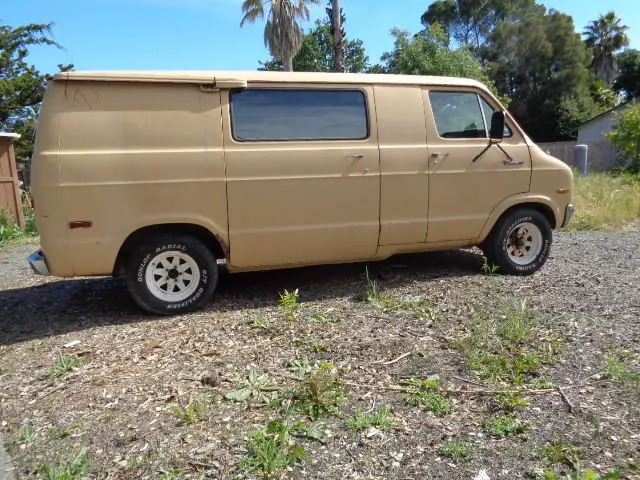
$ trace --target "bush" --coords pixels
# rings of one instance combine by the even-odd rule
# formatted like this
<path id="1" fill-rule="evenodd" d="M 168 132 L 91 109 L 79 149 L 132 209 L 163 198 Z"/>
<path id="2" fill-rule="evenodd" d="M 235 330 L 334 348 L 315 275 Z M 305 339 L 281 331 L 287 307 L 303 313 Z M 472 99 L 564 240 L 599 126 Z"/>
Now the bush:
<path id="1" fill-rule="evenodd" d="M 612 132 L 605 134 L 606 139 L 618 150 L 621 159 L 630 170 L 634 172 L 640 172 L 640 105 L 634 101 L 623 111 L 615 116 L 616 117 Z"/>

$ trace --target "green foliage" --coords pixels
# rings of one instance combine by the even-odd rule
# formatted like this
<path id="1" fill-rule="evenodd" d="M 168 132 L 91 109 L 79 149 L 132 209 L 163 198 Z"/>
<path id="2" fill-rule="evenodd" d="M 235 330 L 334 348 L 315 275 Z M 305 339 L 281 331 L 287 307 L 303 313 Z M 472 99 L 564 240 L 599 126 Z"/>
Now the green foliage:
<path id="1" fill-rule="evenodd" d="M 305 34 L 302 41 L 302 47 L 293 60 L 293 70 L 303 72 L 330 72 L 334 70 L 333 63 L 333 37 L 330 32 L 330 21 L 326 19 L 322 21 L 316 21 L 315 27 Z M 367 71 L 369 58 L 366 54 L 363 42 L 358 39 L 351 40 L 345 39 L 345 62 L 346 72 L 357 73 Z M 278 59 L 273 58 L 261 64 L 259 70 L 280 71 L 285 70 L 285 66 Z"/>
<path id="2" fill-rule="evenodd" d="M 448 438 L 440 448 L 439 448 L 437 452 L 440 456 L 448 458 L 452 460 L 457 463 L 470 457 L 471 453 L 469 448 L 466 443 L 458 439 L 454 438 Z"/>
<path id="3" fill-rule="evenodd" d="M 374 427 L 380 430 L 391 429 L 397 426 L 397 422 L 391 417 L 390 412 L 388 408 L 381 408 L 377 410 L 369 413 L 363 413 L 362 411 L 358 410 L 352 419 L 348 420 L 347 425 L 348 428 L 356 430 L 365 430 L 369 428 Z"/>
<path id="4" fill-rule="evenodd" d="M 640 385 L 640 371 L 631 371 L 619 358 L 612 356 L 607 358 L 606 362 L 603 369 L 605 378 L 622 382 L 626 384 L 633 384 Z"/>
<path id="5" fill-rule="evenodd" d="M 313 314 L 309 316 L 308 321 L 309 323 L 322 324 L 326 324 L 337 323 L 338 321 L 337 319 L 331 316 L 322 315 L 318 314 Z"/>
<path id="6" fill-rule="evenodd" d="M 584 454 L 584 449 L 565 443 L 556 441 L 547 445 L 537 453 L 553 468 L 538 468 L 534 470 L 533 477 L 537 479 L 546 480 L 617 480 L 622 478 L 623 470 L 612 470 L 602 475 L 600 475 L 591 470 L 583 470 L 582 465 L 582 461 Z M 557 472 L 559 467 L 561 473 Z"/>
<path id="7" fill-rule="evenodd" d="M 543 448 L 539 451 L 540 456 L 542 457 L 551 464 L 562 464 L 574 469 L 579 467 L 579 463 L 583 456 L 583 449 L 561 442 L 554 441 Z"/>
<path id="8" fill-rule="evenodd" d="M 171 412 L 181 422 L 187 425 L 192 425 L 204 419 L 207 411 L 207 402 L 204 400 L 194 400 L 196 401 L 191 401 L 186 405 L 180 405 L 172 407 Z"/>
<path id="9" fill-rule="evenodd" d="M 40 468 L 40 473 L 44 480 L 84 480 L 89 478 L 87 472 L 90 464 L 90 460 L 86 449 L 83 449 L 75 458 L 71 460 L 63 458 L 59 459 L 55 465 L 42 465 Z"/>
<path id="10" fill-rule="evenodd" d="M 13 219 L 9 213 L 0 210 L 0 246 L 2 246 L 7 242 L 18 238 L 22 236 L 23 234 L 22 230 L 16 225 Z"/>
<path id="11" fill-rule="evenodd" d="M 277 391 L 279 391 L 279 387 L 271 384 L 268 376 L 265 374 L 260 375 L 254 370 L 250 370 L 242 380 L 238 389 L 228 393 L 225 396 L 226 399 L 236 402 L 245 402 L 252 399 L 260 403 L 269 403 L 275 396 Z"/>
<path id="12" fill-rule="evenodd" d="M 293 437 L 301 436 L 322 441 L 322 435 L 317 429 L 307 426 L 305 422 L 297 422 L 293 423 L 288 420 L 275 420 L 268 423 L 265 427 L 250 435 L 248 442 L 248 453 L 240 458 L 237 466 L 246 473 L 257 474 L 264 478 L 276 478 L 283 470 L 304 460 L 306 453 L 302 447 L 294 441 Z"/>
<path id="13" fill-rule="evenodd" d="M 20 445 L 29 445 L 34 443 L 37 435 L 35 427 L 30 424 L 22 426 L 19 432 L 19 437 L 17 443 Z"/>
<path id="14" fill-rule="evenodd" d="M 312 367 L 307 357 L 304 357 L 300 359 L 295 359 L 289 362 L 289 369 L 294 375 L 300 379 L 304 379 L 307 375 L 311 373 Z"/>
<path id="15" fill-rule="evenodd" d="M 494 400 L 499 408 L 504 411 L 512 412 L 519 408 L 529 406 L 529 401 L 525 398 L 513 393 L 502 393 L 494 395 Z"/>
<path id="16" fill-rule="evenodd" d="M 308 375 L 305 379 L 303 385 L 283 393 L 293 409 L 303 413 L 313 420 L 329 415 L 340 415 L 339 408 L 346 398 L 348 391 L 344 386 L 338 377 L 336 369 L 334 365 L 328 362 L 320 362 L 316 372 Z"/>
<path id="17" fill-rule="evenodd" d="M 405 401 L 411 405 L 425 407 L 427 411 L 430 411 L 440 415 L 450 415 L 453 411 L 453 406 L 442 389 L 438 380 L 434 379 L 422 380 L 413 378 L 400 383 L 409 387 L 407 393 L 403 394 Z"/>
<path id="18" fill-rule="evenodd" d="M 511 99 L 510 109 L 528 134 L 536 141 L 553 141 L 566 138 L 566 132 L 574 125 L 576 117 L 575 111 L 561 122 L 562 115 L 566 115 L 559 108 L 564 98 L 564 110 L 567 110 L 569 99 L 581 99 L 590 97 L 589 87 L 592 77 L 587 67 L 589 58 L 588 52 L 575 28 L 571 17 L 553 10 L 545 15 L 531 15 L 518 22 L 501 22 L 488 34 L 488 41 L 482 49 L 482 56 L 486 63 L 487 74 L 495 83 L 500 92 L 508 92 Z M 585 107 L 580 105 L 576 110 L 584 116 Z"/>
<path id="19" fill-rule="evenodd" d="M 299 291 L 297 288 L 295 291 L 291 292 L 285 289 L 285 291 L 280 294 L 279 306 L 285 317 L 289 321 L 296 321 L 296 314 L 300 307 L 299 300 Z"/>
<path id="20" fill-rule="evenodd" d="M 481 268 L 483 274 L 487 275 L 491 275 L 495 274 L 499 271 L 500 267 L 496 265 L 493 264 L 489 265 L 487 257 L 483 256 L 483 264 Z"/>
<path id="21" fill-rule="evenodd" d="M 618 151 L 622 160 L 628 163 L 630 170 L 634 172 L 640 172 L 640 105 L 634 101 L 621 112 L 616 114 L 612 132 L 605 133 L 605 137 Z"/>
<path id="22" fill-rule="evenodd" d="M 622 48 L 630 43 L 626 32 L 630 27 L 621 24 L 621 21 L 614 11 L 610 11 L 587 25 L 583 33 L 585 37 L 585 43 L 592 51 L 592 57 L 591 64 L 595 74 L 601 80 L 609 84 L 614 80 L 616 74 L 615 53 Z"/>
<path id="23" fill-rule="evenodd" d="M 489 307 L 483 306 L 473 310 L 474 320 L 471 329 L 465 337 L 453 341 L 453 345 L 465 356 L 469 367 L 483 377 L 495 381 L 521 385 L 533 378 L 544 364 L 549 363 L 560 348 L 560 344 L 556 339 L 540 338 L 541 334 L 536 316 L 527 301 L 517 302 L 505 302 Z"/>
<path id="24" fill-rule="evenodd" d="M 628 100 L 635 98 L 640 98 L 640 50 L 634 49 L 628 49 L 617 55 L 618 74 L 614 83 L 614 90 L 619 93 L 623 93 Z"/>
<path id="25" fill-rule="evenodd" d="M 500 413 L 486 417 L 484 423 L 484 427 L 491 436 L 498 437 L 506 437 L 521 434 L 527 431 L 530 426 L 527 422 L 522 422 L 513 414 Z"/>
<path id="26" fill-rule="evenodd" d="M 71 371 L 76 367 L 85 363 L 86 361 L 85 359 L 80 357 L 74 356 L 59 356 L 56 360 L 52 368 L 45 373 L 44 378 L 49 379 L 53 379 L 59 377 L 65 373 Z"/>
<path id="27" fill-rule="evenodd" d="M 631 221 L 640 218 L 640 177 L 629 174 L 594 173 L 584 176 L 574 175 L 574 191 L 573 202 L 576 207 L 576 213 L 567 230 L 572 231 L 592 231 L 604 229 L 610 229 L 619 230 Z"/>

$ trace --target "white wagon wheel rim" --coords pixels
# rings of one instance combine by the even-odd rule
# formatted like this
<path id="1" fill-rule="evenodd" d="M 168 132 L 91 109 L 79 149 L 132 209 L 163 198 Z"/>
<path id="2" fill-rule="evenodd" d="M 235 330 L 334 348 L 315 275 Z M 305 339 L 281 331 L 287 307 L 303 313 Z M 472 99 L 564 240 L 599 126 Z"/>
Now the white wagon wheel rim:
<path id="1" fill-rule="evenodd" d="M 195 292 L 199 285 L 201 273 L 196 261 L 191 256 L 180 251 L 166 251 L 154 257 L 147 268 L 145 278 L 147 288 L 151 292 L 154 297 L 166 302 L 179 302 L 188 298 Z"/>
<path id="2" fill-rule="evenodd" d="M 507 252 L 511 261 L 518 265 L 524 266 L 533 262 L 538 256 L 542 250 L 543 246 L 543 236 L 539 227 L 531 222 L 523 222 L 514 227 L 508 235 L 507 246 Z"/>

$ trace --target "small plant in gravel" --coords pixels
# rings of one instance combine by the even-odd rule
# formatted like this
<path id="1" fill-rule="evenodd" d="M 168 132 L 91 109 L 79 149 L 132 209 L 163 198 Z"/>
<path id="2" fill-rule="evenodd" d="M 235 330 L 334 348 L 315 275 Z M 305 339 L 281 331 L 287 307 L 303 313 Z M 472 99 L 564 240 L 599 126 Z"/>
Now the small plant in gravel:
<path id="1" fill-rule="evenodd" d="M 321 342 L 315 342 L 317 343 L 313 343 L 311 347 L 314 352 L 319 353 L 326 351 L 326 346 Z"/>
<path id="2" fill-rule="evenodd" d="M 412 299 L 408 300 L 400 298 L 388 292 L 381 291 L 377 282 L 370 280 L 367 272 L 367 286 L 363 295 L 363 299 L 377 308 L 385 312 L 407 313 L 416 318 L 421 318 L 435 320 L 439 312 L 434 303 L 428 299 Z"/>
<path id="3" fill-rule="evenodd" d="M 348 391 L 339 379 L 336 368 L 331 362 L 320 362 L 315 373 L 309 374 L 305 379 L 303 385 L 290 390 L 284 393 L 284 401 L 289 402 L 294 410 L 298 411 L 303 413 L 313 420 L 329 415 L 334 415 L 339 416 L 339 408 L 348 395 Z"/>
<path id="4" fill-rule="evenodd" d="M 448 458 L 452 460 L 457 463 L 470 457 L 471 453 L 470 449 L 466 443 L 456 438 L 448 438 L 444 443 L 438 450 L 437 452 L 440 456 Z"/>
<path id="5" fill-rule="evenodd" d="M 207 402 L 204 400 L 194 400 L 196 401 L 191 401 L 186 405 L 181 405 L 175 406 L 171 409 L 171 413 L 178 418 L 179 421 L 188 425 L 194 424 L 204 419 L 206 415 L 207 407 Z"/>
<path id="6" fill-rule="evenodd" d="M 44 480 L 84 480 L 89 478 L 87 473 L 90 464 L 90 460 L 86 449 L 84 449 L 76 457 L 70 460 L 65 458 L 60 459 L 53 465 L 49 465 L 45 464 L 41 466 L 39 470 Z"/>
<path id="7" fill-rule="evenodd" d="M 161 479 L 162 480 L 177 480 L 182 479 L 184 478 L 186 474 L 184 470 L 178 469 L 173 469 L 163 472 Z"/>
<path id="8" fill-rule="evenodd" d="M 255 400 L 259 403 L 267 404 L 274 399 L 276 392 L 280 390 L 278 386 L 271 384 L 269 377 L 265 374 L 259 374 L 254 370 L 250 370 L 242 380 L 238 389 L 228 393 L 225 395 L 225 399 L 237 402 L 244 402 L 251 399 Z"/>
<path id="9" fill-rule="evenodd" d="M 497 405 L 501 410 L 512 412 L 519 408 L 529 406 L 529 402 L 527 398 L 522 397 L 517 394 L 513 393 L 500 393 L 495 395 L 494 395 L 493 399 Z"/>
<path id="10" fill-rule="evenodd" d="M 348 420 L 347 425 L 348 429 L 361 430 L 365 430 L 369 428 L 374 427 L 380 430 L 395 428 L 398 424 L 391 416 L 388 408 L 381 408 L 373 412 L 365 413 L 358 410 L 352 419 Z"/>
<path id="11" fill-rule="evenodd" d="M 551 363 L 553 356 L 560 350 L 560 343 L 555 339 L 542 338 L 537 318 L 527 300 L 518 303 L 512 302 L 501 303 L 494 309 L 481 308 L 472 310 L 475 318 L 467 337 L 453 340 L 453 345 L 465 356 L 468 366 L 482 377 L 499 382 L 521 385 L 534 378 L 544 364 Z"/>
<path id="12" fill-rule="evenodd" d="M 45 373 L 44 378 L 51 380 L 61 376 L 61 375 L 72 370 L 76 367 L 85 363 L 86 361 L 84 358 L 76 356 L 59 356 L 56 360 L 52 368 Z"/>
<path id="13" fill-rule="evenodd" d="M 306 356 L 302 357 L 303 358 L 290 360 L 287 368 L 299 379 L 304 379 L 312 370 L 312 366 Z"/>
<path id="14" fill-rule="evenodd" d="M 430 379 L 424 380 L 413 378 L 401 382 L 401 385 L 406 385 L 408 389 L 407 393 L 403 394 L 405 401 L 411 405 L 424 407 L 429 411 L 433 412 L 440 415 L 450 415 L 453 411 L 453 406 L 442 389 L 438 379 Z"/>
<path id="15" fill-rule="evenodd" d="M 306 452 L 293 438 L 301 436 L 307 438 L 323 441 L 321 432 L 301 421 L 296 422 L 286 419 L 271 421 L 263 428 L 251 434 L 248 440 L 248 453 L 238 460 L 239 469 L 250 474 L 257 474 L 264 478 L 275 478 L 284 470 L 304 460 Z"/>
<path id="16" fill-rule="evenodd" d="M 309 323 L 322 324 L 328 324 L 337 323 L 338 321 L 337 319 L 331 316 L 317 314 L 313 314 L 309 316 L 308 321 Z"/>
<path id="17" fill-rule="evenodd" d="M 563 442 L 554 441 L 538 451 L 539 455 L 551 464 L 562 464 L 574 470 L 579 469 L 581 460 L 583 459 L 584 453 L 583 449 Z"/>
<path id="18" fill-rule="evenodd" d="M 495 437 L 506 437 L 521 434 L 527 431 L 530 426 L 527 422 L 523 422 L 518 419 L 516 415 L 505 413 L 499 413 L 486 417 L 484 423 L 484 427 L 488 433 Z"/>
<path id="19" fill-rule="evenodd" d="M 297 289 L 291 292 L 285 289 L 285 291 L 280 294 L 279 307 L 284 314 L 286 320 L 291 321 L 296 321 L 296 314 L 300 307 L 299 298 L 299 290 Z"/>
<path id="20" fill-rule="evenodd" d="M 640 385 L 640 372 L 632 371 L 616 356 L 609 356 L 607 359 L 603 369 L 605 378 L 610 380 L 619 381 L 626 384 Z"/>
<path id="21" fill-rule="evenodd" d="M 489 265 L 487 257 L 483 257 L 483 264 L 481 268 L 483 274 L 487 275 L 491 275 L 495 274 L 499 271 L 500 267 L 496 265 L 493 264 Z"/>
<path id="22" fill-rule="evenodd" d="M 35 426 L 30 424 L 22 426 L 19 432 L 19 436 L 16 444 L 27 446 L 35 442 L 37 434 Z"/>
<path id="23" fill-rule="evenodd" d="M 268 319 L 261 317 L 253 317 L 249 322 L 250 327 L 256 329 L 267 330 L 271 327 L 270 326 Z"/>

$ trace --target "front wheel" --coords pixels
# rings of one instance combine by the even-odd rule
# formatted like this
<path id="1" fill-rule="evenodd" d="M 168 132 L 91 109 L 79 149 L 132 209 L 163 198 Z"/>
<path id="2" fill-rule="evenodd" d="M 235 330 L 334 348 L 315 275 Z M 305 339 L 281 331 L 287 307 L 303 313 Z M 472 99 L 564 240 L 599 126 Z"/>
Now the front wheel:
<path id="1" fill-rule="evenodd" d="M 495 227 L 490 236 L 484 244 L 484 252 L 489 263 L 498 266 L 500 271 L 508 274 L 527 275 L 534 273 L 542 267 L 548 259 L 552 243 L 552 229 L 546 217 L 538 211 L 522 209 L 512 212 L 503 217 Z"/>
<path id="2" fill-rule="evenodd" d="M 149 240 L 141 244 L 130 256 L 127 267 L 127 284 L 134 301 L 142 308 L 148 312 L 160 315 L 169 315 L 182 314 L 201 308 L 211 297 L 217 285 L 218 279 L 218 269 L 215 257 L 209 249 L 198 240 L 190 236 L 179 235 L 175 236 L 165 236 Z"/>

